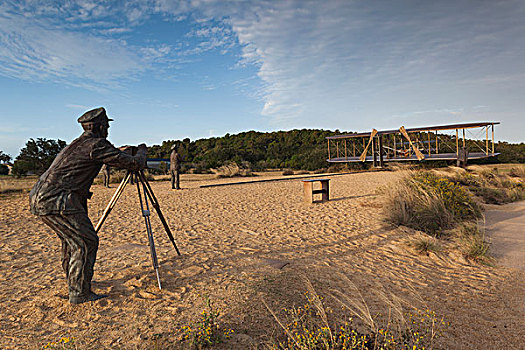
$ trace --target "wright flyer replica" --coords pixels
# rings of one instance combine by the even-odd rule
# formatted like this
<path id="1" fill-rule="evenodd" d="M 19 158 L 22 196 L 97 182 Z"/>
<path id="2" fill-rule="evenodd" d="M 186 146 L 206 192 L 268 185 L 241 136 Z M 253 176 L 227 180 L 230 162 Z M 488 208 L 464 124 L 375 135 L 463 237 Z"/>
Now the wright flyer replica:
<path id="1" fill-rule="evenodd" d="M 326 137 L 328 144 L 328 162 L 332 163 L 353 162 L 373 162 L 373 166 L 383 166 L 384 162 L 435 160 L 456 160 L 465 164 L 468 160 L 486 158 L 496 156 L 500 153 L 495 153 L 494 144 L 494 126 L 500 124 L 499 122 L 479 122 L 473 123 L 442 125 L 407 129 L 402 125 L 399 129 L 379 131 L 374 129 L 370 132 L 337 135 Z"/>

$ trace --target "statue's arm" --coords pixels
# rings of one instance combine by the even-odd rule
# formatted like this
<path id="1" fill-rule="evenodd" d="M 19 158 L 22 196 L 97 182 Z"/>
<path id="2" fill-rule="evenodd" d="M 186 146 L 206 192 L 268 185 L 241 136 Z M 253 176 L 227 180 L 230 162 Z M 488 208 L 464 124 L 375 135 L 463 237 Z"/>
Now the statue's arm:
<path id="1" fill-rule="evenodd" d="M 100 139 L 94 146 L 89 156 L 94 160 L 117 168 L 121 168 L 133 170 L 138 170 L 143 169 L 146 165 L 146 147 L 139 147 L 136 155 L 134 156 L 120 150 L 114 146 L 108 141 L 104 139 Z"/>

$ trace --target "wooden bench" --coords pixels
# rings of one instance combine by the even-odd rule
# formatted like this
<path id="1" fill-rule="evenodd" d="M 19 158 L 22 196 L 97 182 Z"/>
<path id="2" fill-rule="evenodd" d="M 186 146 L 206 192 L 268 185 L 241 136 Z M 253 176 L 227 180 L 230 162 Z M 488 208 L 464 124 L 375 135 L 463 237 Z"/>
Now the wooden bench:
<path id="1" fill-rule="evenodd" d="M 321 194 L 321 202 L 329 201 L 329 179 L 311 179 L 307 180 L 302 180 L 303 184 L 304 194 L 304 202 L 309 203 L 314 203 L 314 195 Z M 314 183 L 320 182 L 320 189 L 314 189 Z"/>

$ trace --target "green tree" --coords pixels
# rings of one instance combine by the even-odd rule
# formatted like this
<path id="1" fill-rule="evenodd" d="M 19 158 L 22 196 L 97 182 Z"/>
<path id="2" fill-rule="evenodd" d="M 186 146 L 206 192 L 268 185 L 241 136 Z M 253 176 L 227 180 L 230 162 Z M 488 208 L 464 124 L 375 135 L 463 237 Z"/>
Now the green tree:
<path id="1" fill-rule="evenodd" d="M 5 163 L 11 162 L 12 158 L 9 154 L 7 154 L 0 150 L 0 162 Z"/>
<path id="2" fill-rule="evenodd" d="M 46 171 L 60 151 L 66 146 L 66 142 L 61 140 L 56 140 L 41 138 L 37 138 L 36 140 L 32 139 L 29 140 L 16 158 L 13 165 L 13 175 L 18 176 L 25 175 L 29 173 L 33 173 L 39 175 Z"/>

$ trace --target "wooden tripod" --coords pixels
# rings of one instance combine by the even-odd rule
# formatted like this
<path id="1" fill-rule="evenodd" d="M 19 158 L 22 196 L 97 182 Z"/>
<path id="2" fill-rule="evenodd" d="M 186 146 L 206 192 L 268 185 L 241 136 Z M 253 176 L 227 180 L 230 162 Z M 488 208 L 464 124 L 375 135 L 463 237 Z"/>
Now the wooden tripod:
<path id="1" fill-rule="evenodd" d="M 158 268 L 159 268 L 150 220 L 149 201 L 155 209 L 161 221 L 166 232 L 176 251 L 179 256 L 181 255 L 175 243 L 174 238 L 162 213 L 157 199 L 154 194 L 152 189 L 144 174 L 143 170 L 137 171 L 128 170 L 128 171 L 105 209 L 103 214 L 96 225 L 95 230 L 98 233 L 102 225 L 122 194 L 126 186 L 130 179 L 135 178 L 142 214 L 145 220 L 146 229 L 148 238 L 152 263 L 156 273 L 159 289 L 162 289 Z M 140 186 L 142 186 L 144 192 L 141 192 Z"/>

